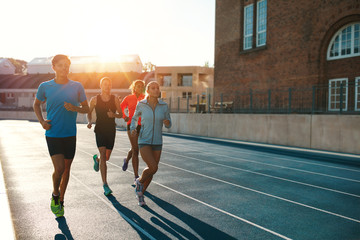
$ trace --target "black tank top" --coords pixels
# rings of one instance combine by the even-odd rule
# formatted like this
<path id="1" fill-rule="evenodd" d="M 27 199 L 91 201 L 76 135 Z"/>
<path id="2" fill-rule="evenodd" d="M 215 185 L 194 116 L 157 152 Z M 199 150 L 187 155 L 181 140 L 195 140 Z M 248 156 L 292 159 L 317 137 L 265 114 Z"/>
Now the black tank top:
<path id="1" fill-rule="evenodd" d="M 103 101 L 100 94 L 98 95 L 97 96 L 97 100 L 95 108 L 96 114 L 96 121 L 95 132 L 102 131 L 114 131 L 115 129 L 116 124 L 115 122 L 115 118 L 109 118 L 107 114 L 110 110 L 115 113 L 117 109 L 115 105 L 115 97 L 114 95 L 110 95 L 110 100 L 106 102 Z"/>

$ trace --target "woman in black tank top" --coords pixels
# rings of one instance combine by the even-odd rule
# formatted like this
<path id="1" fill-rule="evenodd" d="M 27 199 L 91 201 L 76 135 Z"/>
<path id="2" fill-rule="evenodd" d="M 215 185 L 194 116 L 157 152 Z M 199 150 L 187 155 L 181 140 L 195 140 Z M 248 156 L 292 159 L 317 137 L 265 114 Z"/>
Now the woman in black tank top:
<path id="1" fill-rule="evenodd" d="M 97 173 L 99 170 L 99 164 L 103 184 L 104 194 L 108 195 L 112 193 L 112 191 L 109 187 L 107 181 L 107 168 L 106 161 L 110 159 L 110 156 L 114 145 L 116 133 L 115 122 L 115 118 L 122 118 L 122 112 L 118 98 L 110 94 L 112 85 L 111 84 L 111 80 L 106 77 L 101 79 L 100 84 L 101 90 L 101 94 L 94 97 L 90 100 L 90 109 L 88 115 L 88 124 L 87 126 L 90 130 L 92 126 L 92 113 L 95 108 L 96 115 L 96 124 L 94 132 L 95 132 L 97 146 L 100 154 L 100 159 L 96 153 L 93 157 L 94 165 L 94 169 Z"/>
<path id="2" fill-rule="evenodd" d="M 95 132 L 102 131 L 107 131 L 107 132 L 111 131 L 115 131 L 115 118 L 113 117 L 109 117 L 108 114 L 110 112 L 115 113 L 117 110 L 115 104 L 115 97 L 114 95 L 110 95 L 110 100 L 106 102 L 102 100 L 101 94 L 100 94 L 96 96 L 97 98 L 95 109 L 96 114 L 97 118 L 96 119 Z"/>

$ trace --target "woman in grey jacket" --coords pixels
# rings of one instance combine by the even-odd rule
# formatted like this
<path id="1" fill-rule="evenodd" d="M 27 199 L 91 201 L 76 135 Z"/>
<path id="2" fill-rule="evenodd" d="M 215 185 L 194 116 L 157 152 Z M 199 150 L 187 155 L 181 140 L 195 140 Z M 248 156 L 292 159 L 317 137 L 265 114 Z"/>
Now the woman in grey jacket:
<path id="1" fill-rule="evenodd" d="M 136 186 L 135 190 L 140 206 L 145 206 L 144 193 L 149 185 L 154 175 L 157 171 L 162 149 L 162 129 L 164 124 L 166 128 L 171 128 L 171 121 L 169 109 L 167 103 L 166 103 L 159 99 L 160 93 L 159 84 L 155 81 L 147 83 L 146 90 L 146 95 L 145 99 L 139 102 L 137 106 L 131 122 L 130 128 L 131 134 L 136 135 L 136 127 L 139 117 L 141 117 L 141 128 L 138 140 L 139 147 L 141 156 L 147 165 L 147 166 L 143 171 L 140 177 L 136 179 Z"/>

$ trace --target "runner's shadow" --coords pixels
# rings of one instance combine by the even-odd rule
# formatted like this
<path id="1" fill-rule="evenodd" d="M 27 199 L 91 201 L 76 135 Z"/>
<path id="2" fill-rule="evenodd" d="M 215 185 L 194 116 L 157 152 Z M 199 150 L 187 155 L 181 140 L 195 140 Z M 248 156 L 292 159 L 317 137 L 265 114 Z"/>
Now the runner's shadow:
<path id="1" fill-rule="evenodd" d="M 124 220 L 128 222 L 134 229 L 134 230 L 138 232 L 140 237 L 143 238 L 147 239 L 148 238 L 145 233 L 140 230 L 143 230 L 154 238 L 157 239 L 171 239 L 153 226 L 147 222 L 141 217 L 136 213 L 127 208 L 120 204 L 117 200 L 113 195 L 106 196 L 113 205 Z"/>
<path id="2" fill-rule="evenodd" d="M 162 228 L 166 231 L 170 233 L 177 239 L 198 239 L 198 237 L 193 234 L 179 225 L 164 217 L 159 214 L 147 206 L 143 207 L 149 212 L 155 216 L 150 218 L 151 221 Z"/>
<path id="3" fill-rule="evenodd" d="M 177 218 L 183 222 L 187 225 L 194 231 L 203 239 L 237 239 L 220 230 L 194 217 L 184 212 L 175 206 L 155 196 L 148 192 L 146 192 L 145 195 L 160 207 L 170 214 Z M 159 218 L 164 222 L 168 224 L 168 226 L 175 230 L 182 235 L 187 239 L 199 239 L 188 231 L 183 229 L 183 228 L 155 212 L 149 208 L 144 208 Z"/>
<path id="4" fill-rule="evenodd" d="M 65 239 L 70 240 L 74 240 L 74 238 L 73 238 L 70 230 L 67 224 L 66 219 L 65 217 L 58 217 L 60 218 L 56 218 L 56 220 L 58 223 L 58 227 L 62 232 L 64 234 L 57 234 L 54 239 L 57 240 Z"/>

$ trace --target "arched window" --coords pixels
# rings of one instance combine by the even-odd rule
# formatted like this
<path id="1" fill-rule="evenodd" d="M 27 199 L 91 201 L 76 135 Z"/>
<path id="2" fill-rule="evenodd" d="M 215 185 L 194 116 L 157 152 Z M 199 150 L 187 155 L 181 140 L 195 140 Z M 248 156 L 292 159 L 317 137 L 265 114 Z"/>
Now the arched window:
<path id="1" fill-rule="evenodd" d="M 360 56 L 360 22 L 356 22 L 358 23 L 353 23 L 342 28 L 336 33 L 332 39 L 328 48 L 327 59 L 329 60 L 345 58 L 357 56 Z"/>

